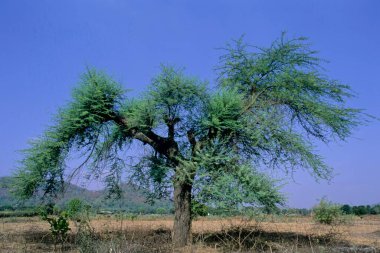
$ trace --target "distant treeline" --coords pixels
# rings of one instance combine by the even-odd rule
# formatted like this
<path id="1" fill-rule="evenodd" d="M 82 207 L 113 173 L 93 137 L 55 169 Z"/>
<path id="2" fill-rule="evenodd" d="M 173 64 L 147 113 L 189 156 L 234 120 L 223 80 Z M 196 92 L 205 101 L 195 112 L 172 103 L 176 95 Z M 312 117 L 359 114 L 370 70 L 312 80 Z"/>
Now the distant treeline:
<path id="1" fill-rule="evenodd" d="M 341 209 L 344 214 L 364 215 L 371 214 L 380 214 L 380 204 L 374 205 L 367 205 L 351 206 L 347 204 L 341 206 Z"/>
<path id="2" fill-rule="evenodd" d="M 380 214 L 380 204 L 372 205 L 364 205 L 352 206 L 348 204 L 345 204 L 340 206 L 342 213 L 348 215 L 359 215 L 357 216 L 364 215 L 375 215 Z M 305 215 L 303 216 L 310 215 L 313 211 L 313 209 L 301 208 L 284 208 L 286 209 L 281 209 L 279 212 L 282 214 Z"/>
<path id="3" fill-rule="evenodd" d="M 173 214 L 174 212 L 172 206 L 149 206 L 148 204 L 142 205 L 127 205 L 117 205 L 117 201 L 106 201 L 107 203 L 101 207 L 96 205 L 92 206 L 92 212 L 97 213 L 107 212 L 116 213 L 122 212 L 140 214 Z M 19 206 L 3 205 L 0 202 L 0 217 L 17 216 L 33 216 L 37 214 L 37 211 L 40 206 Z M 380 204 L 372 205 L 365 205 L 353 206 L 346 204 L 340 206 L 342 214 L 351 215 L 376 215 L 380 214 Z M 198 214 L 201 216 L 210 215 L 239 215 L 251 213 L 254 209 L 255 213 L 269 213 L 265 211 L 258 208 L 244 208 L 240 210 L 231 211 L 209 208 L 207 208 L 204 214 Z M 273 212 L 268 212 L 271 213 L 281 215 L 308 216 L 313 213 L 313 209 L 303 208 L 283 208 Z M 59 209 L 65 208 L 65 205 L 60 205 Z"/>

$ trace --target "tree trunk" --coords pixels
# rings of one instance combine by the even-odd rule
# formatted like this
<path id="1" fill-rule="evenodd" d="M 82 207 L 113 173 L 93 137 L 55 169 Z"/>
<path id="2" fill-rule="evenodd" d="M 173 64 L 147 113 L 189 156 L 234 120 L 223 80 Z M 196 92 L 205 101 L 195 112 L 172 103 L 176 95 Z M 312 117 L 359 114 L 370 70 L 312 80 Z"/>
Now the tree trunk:
<path id="1" fill-rule="evenodd" d="M 192 185 L 188 183 L 179 182 L 175 182 L 174 187 L 174 200 L 175 214 L 173 231 L 173 235 L 172 239 L 173 239 L 174 248 L 181 248 L 191 243 L 191 195 Z"/>

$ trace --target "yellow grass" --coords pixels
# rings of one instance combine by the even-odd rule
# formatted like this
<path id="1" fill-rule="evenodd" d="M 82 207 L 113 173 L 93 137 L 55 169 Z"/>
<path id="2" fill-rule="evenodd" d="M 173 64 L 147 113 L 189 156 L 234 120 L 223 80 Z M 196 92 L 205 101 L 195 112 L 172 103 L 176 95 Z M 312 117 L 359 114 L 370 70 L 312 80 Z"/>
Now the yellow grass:
<path id="1" fill-rule="evenodd" d="M 365 245 L 380 249 L 380 216 L 368 216 L 361 218 L 356 218 L 347 224 L 335 226 L 330 226 L 317 224 L 308 217 L 270 217 L 262 221 L 247 220 L 239 217 L 229 218 L 201 218 L 194 221 L 192 229 L 194 235 L 210 234 L 228 230 L 233 227 L 247 228 L 256 227 L 265 232 L 288 233 L 310 236 L 336 235 L 340 239 L 348 242 L 353 245 Z M 52 252 L 52 245 L 46 245 L 45 239 L 49 236 L 49 228 L 48 224 L 37 217 L 29 218 L 4 218 L 0 219 L 0 252 Z M 138 232 L 135 236 L 141 236 L 146 232 L 159 229 L 166 230 L 170 230 L 173 224 L 172 217 L 140 217 L 136 220 L 118 219 L 114 217 L 98 216 L 91 221 L 91 225 L 98 234 L 104 235 L 116 233 Z M 198 244 L 196 252 L 218 252 L 216 248 Z M 78 252 L 71 249 L 64 252 Z M 75 228 L 70 233 L 75 234 Z M 71 223 L 72 228 L 76 227 Z"/>

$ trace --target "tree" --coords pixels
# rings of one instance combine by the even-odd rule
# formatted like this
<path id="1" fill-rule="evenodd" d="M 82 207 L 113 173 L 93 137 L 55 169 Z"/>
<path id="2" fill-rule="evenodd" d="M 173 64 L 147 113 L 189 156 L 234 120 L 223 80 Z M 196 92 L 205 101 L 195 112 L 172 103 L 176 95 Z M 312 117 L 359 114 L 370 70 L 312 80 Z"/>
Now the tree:
<path id="1" fill-rule="evenodd" d="M 360 216 L 363 215 L 367 214 L 367 210 L 366 206 L 362 205 L 358 206 L 354 206 L 352 209 L 353 214 Z"/>
<path id="2" fill-rule="evenodd" d="M 341 207 L 342 213 L 347 215 L 352 214 L 352 207 L 350 205 L 346 204 L 345 204 Z"/>
<path id="3" fill-rule="evenodd" d="M 376 205 L 375 205 L 372 207 L 371 214 L 380 214 L 380 205 L 378 204 Z"/>
<path id="4" fill-rule="evenodd" d="M 191 232 L 191 201 L 212 207 L 228 209 L 250 204 L 270 209 L 285 201 L 279 192 L 277 183 L 263 172 L 261 168 L 283 168 L 289 173 L 298 168 L 307 169 L 315 178 L 328 179 L 331 175 L 331 170 L 314 150 L 313 140 L 328 142 L 339 139 L 344 140 L 350 135 L 353 128 L 360 123 L 360 110 L 348 108 L 344 101 L 351 96 L 350 88 L 326 77 L 320 65 L 321 61 L 304 38 L 288 39 L 283 36 L 267 48 L 257 48 L 249 46 L 240 39 L 227 46 L 217 68 L 217 86 L 212 89 L 196 78 L 186 76 L 181 69 L 164 66 L 161 73 L 153 79 L 148 91 L 139 98 L 125 98 L 124 88 L 102 72 L 91 70 L 84 74 L 79 85 L 73 92 L 73 100 L 59 112 L 53 125 L 25 151 L 25 156 L 17 173 L 16 190 L 20 196 L 28 197 L 41 189 L 47 194 L 54 194 L 64 185 L 66 162 L 73 150 L 84 151 L 84 162 L 79 168 L 88 167 L 93 175 L 106 174 L 106 181 L 111 192 L 119 193 L 118 185 L 124 168 L 128 168 L 128 176 L 141 186 L 145 186 L 151 197 L 161 197 L 173 194 L 175 213 L 173 232 L 174 247 L 181 247 L 189 243 Z M 121 151 L 138 148 L 142 154 L 127 165 Z"/>

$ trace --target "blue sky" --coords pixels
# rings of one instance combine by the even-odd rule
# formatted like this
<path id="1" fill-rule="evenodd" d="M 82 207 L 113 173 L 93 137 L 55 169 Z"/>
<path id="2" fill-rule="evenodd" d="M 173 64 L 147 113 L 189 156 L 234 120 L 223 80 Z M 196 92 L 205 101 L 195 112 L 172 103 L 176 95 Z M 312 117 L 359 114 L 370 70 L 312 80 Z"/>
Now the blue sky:
<path id="1" fill-rule="evenodd" d="M 351 1 L 347 0 L 323 1 L 254 1 L 250 0 L 210 1 L 193 0 L 185 1 L 172 1 L 70 0 L 61 1 L 45 0 L 32 1 L 0 0 L 0 6 L 0 134 L 0 176 L 11 174 L 21 156 L 17 151 L 26 147 L 28 140 L 39 136 L 50 123 L 54 113 L 70 99 L 70 92 L 87 66 L 103 69 L 126 87 L 134 90 L 130 95 L 135 95 L 144 90 L 158 70 L 161 63 L 173 64 L 186 68 L 186 72 L 213 83 L 216 77 L 214 70 L 221 52 L 215 48 L 223 47 L 227 42 L 244 34 L 247 42 L 261 46 L 267 46 L 285 30 L 289 37 L 307 36 L 320 56 L 330 61 L 325 67 L 327 75 L 351 86 L 357 92 L 357 98 L 350 100 L 349 105 L 363 109 L 373 115 L 380 117 L 380 47 L 380 1 L 375 0 Z M 358 129 L 347 142 L 317 147 L 337 174 L 331 184 L 324 182 L 316 183 L 307 173 L 299 172 L 294 175 L 295 182 L 290 181 L 284 188 L 291 206 L 308 207 L 324 196 L 336 202 L 355 204 L 380 203 L 380 192 L 378 184 L 380 176 L 380 123 L 375 121 Z"/>

